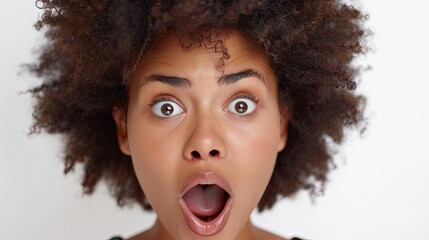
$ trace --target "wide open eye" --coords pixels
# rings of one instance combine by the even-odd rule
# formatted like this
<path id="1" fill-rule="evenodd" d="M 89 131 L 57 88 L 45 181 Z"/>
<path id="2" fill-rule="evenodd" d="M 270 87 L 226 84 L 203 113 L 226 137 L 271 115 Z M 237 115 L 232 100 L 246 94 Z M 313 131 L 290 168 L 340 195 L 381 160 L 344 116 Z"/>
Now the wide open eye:
<path id="1" fill-rule="evenodd" d="M 166 118 L 175 116 L 180 114 L 184 112 L 183 108 L 181 108 L 178 104 L 173 101 L 167 100 L 161 100 L 163 101 L 156 102 L 152 107 L 152 112 L 157 116 L 162 118 Z"/>
<path id="2" fill-rule="evenodd" d="M 227 105 L 227 109 L 228 111 L 239 115 L 244 116 L 248 115 L 252 113 L 256 110 L 256 104 L 257 104 L 254 100 L 247 98 L 237 98 Z"/>

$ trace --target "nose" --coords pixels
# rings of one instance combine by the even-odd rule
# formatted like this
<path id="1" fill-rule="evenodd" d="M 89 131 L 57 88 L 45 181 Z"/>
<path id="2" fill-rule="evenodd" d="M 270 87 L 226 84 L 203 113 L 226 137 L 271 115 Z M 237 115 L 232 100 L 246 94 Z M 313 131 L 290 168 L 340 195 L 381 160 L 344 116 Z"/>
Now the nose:
<path id="1" fill-rule="evenodd" d="M 200 160 L 221 159 L 226 157 L 226 149 L 223 136 L 224 136 L 223 130 L 221 124 L 217 124 L 214 119 L 205 117 L 196 121 L 196 124 L 191 124 L 189 131 L 190 133 L 187 140 L 184 150 L 184 156 L 186 160 Z"/>

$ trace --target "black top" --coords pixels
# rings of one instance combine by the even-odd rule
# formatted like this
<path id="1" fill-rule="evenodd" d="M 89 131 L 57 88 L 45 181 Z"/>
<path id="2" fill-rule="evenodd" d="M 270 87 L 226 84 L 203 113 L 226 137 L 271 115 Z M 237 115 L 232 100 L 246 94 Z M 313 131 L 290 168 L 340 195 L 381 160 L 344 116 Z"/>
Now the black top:
<path id="1" fill-rule="evenodd" d="M 116 237 L 113 237 L 109 240 L 125 240 L 121 237 L 115 236 Z M 295 238 L 290 239 L 293 240 L 304 240 L 299 238 L 293 237 Z"/>

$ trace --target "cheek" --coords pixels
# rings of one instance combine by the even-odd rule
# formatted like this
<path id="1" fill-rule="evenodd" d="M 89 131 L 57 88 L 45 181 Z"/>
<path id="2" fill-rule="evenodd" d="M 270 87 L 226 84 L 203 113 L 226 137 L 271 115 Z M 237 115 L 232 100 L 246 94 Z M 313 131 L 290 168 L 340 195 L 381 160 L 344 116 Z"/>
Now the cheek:
<path id="1" fill-rule="evenodd" d="M 143 117 L 137 116 L 130 119 L 128 126 L 128 136 L 131 152 L 136 165 L 143 165 L 146 167 L 155 168 L 155 170 L 163 170 L 165 167 L 174 166 L 177 161 L 177 157 L 181 155 L 180 147 L 182 138 L 180 133 L 174 130 L 176 125 L 182 120 L 178 118 L 173 121 L 165 123 L 154 123 L 154 120 L 144 116 Z"/>
<path id="2" fill-rule="evenodd" d="M 255 165 L 255 167 L 267 166 L 268 168 L 275 160 L 278 152 L 277 150 L 280 139 L 280 122 L 275 120 L 279 118 L 277 114 L 266 114 L 253 124 L 240 128 L 239 133 L 233 133 L 230 135 L 235 146 L 233 151 L 237 151 L 240 154 L 246 156 L 244 160 L 245 162 L 244 166 L 250 166 Z"/>
<path id="3" fill-rule="evenodd" d="M 249 199 L 255 199 L 252 201 L 247 201 L 251 204 L 256 205 L 263 193 L 271 177 L 275 164 L 277 156 L 277 149 L 280 138 L 280 127 L 278 123 L 273 122 L 272 118 L 267 118 L 266 121 L 261 121 L 256 125 L 251 126 L 248 130 L 242 131 L 240 136 L 238 136 L 232 141 L 236 143 L 234 149 L 235 155 L 239 161 L 236 167 L 240 173 L 240 185 L 238 188 L 243 196 L 247 195 Z"/>
<path id="4" fill-rule="evenodd" d="M 277 149 L 275 144 L 278 142 L 275 135 L 269 134 L 265 134 L 269 131 L 266 128 L 263 134 L 255 133 L 253 136 L 249 137 L 246 145 L 240 147 L 244 150 L 244 154 L 248 156 L 243 160 L 247 161 L 241 165 L 246 168 L 250 168 L 250 171 L 245 171 L 250 179 L 263 178 L 258 181 L 264 184 L 271 175 L 275 162 L 277 154 Z M 261 136 L 254 136 L 259 135 Z"/>
<path id="5" fill-rule="evenodd" d="M 150 125 L 130 122 L 129 127 L 129 139 L 130 147 L 134 169 L 140 184 L 150 202 L 161 202 L 167 199 L 174 199 L 174 197 L 170 198 L 162 197 L 161 189 L 172 194 L 175 194 L 174 183 L 177 176 L 178 164 L 178 157 L 181 156 L 179 147 L 171 147 L 180 145 L 174 134 L 168 133 L 166 129 L 157 128 Z"/>

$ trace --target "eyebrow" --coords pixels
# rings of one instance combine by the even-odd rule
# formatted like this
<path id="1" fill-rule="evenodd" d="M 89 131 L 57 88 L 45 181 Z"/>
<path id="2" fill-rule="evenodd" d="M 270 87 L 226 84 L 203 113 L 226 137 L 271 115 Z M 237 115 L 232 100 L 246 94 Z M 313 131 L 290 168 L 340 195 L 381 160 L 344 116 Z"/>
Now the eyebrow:
<path id="1" fill-rule="evenodd" d="M 239 72 L 223 75 L 223 76 L 219 78 L 218 83 L 220 85 L 230 85 L 235 83 L 240 80 L 244 78 L 254 77 L 260 80 L 265 84 L 266 84 L 265 80 L 262 75 L 262 74 L 255 70 L 251 69 L 247 69 Z"/>
<path id="2" fill-rule="evenodd" d="M 148 81 L 152 82 L 156 81 L 175 87 L 187 88 L 191 87 L 191 81 L 185 78 L 178 77 L 174 76 L 166 76 L 157 74 L 153 74 L 146 78 L 147 81 L 143 81 L 140 85 L 141 86 L 148 82 Z"/>
<path id="3" fill-rule="evenodd" d="M 252 77 L 256 78 L 266 85 L 265 80 L 261 73 L 253 69 L 248 69 L 235 73 L 227 74 L 220 77 L 217 81 L 218 85 L 231 85 L 237 82 L 242 79 Z M 140 83 L 140 87 L 148 82 L 153 82 L 157 81 L 174 87 L 186 88 L 190 88 L 192 85 L 191 81 L 188 79 L 175 76 L 167 76 L 158 74 L 154 74 L 146 77 L 146 81 Z"/>

